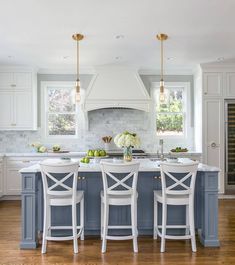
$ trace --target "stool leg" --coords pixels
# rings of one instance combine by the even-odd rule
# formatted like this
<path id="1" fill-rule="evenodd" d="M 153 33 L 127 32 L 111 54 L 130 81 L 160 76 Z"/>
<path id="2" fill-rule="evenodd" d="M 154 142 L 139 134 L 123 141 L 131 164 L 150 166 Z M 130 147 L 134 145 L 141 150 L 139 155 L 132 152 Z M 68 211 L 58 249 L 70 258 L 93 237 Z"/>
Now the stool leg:
<path id="1" fill-rule="evenodd" d="M 190 200 L 189 207 L 189 221 L 190 229 L 191 241 L 192 251 L 195 252 L 197 251 L 196 248 L 195 231 L 194 216 L 194 208 L 193 204 L 194 205 L 192 200 Z"/>
<path id="2" fill-rule="evenodd" d="M 189 205 L 186 205 L 186 224 L 187 228 L 185 230 L 185 234 L 188 235 L 190 234 L 189 223 Z"/>
<path id="3" fill-rule="evenodd" d="M 107 202 L 105 202 L 104 205 L 104 218 L 103 233 L 102 249 L 102 253 L 105 253 L 106 252 L 107 238 L 106 240 L 108 230 L 108 226 L 109 214 L 109 206 Z"/>
<path id="4" fill-rule="evenodd" d="M 167 205 L 168 204 L 164 203 L 162 205 L 162 230 L 161 245 L 161 252 L 165 252 L 165 237 L 166 233 L 167 217 Z"/>
<path id="5" fill-rule="evenodd" d="M 42 254 L 46 253 L 47 241 L 46 236 L 47 238 L 48 232 L 48 214 L 49 214 L 48 212 L 49 208 L 47 204 L 46 200 L 45 198 L 44 207 L 44 216 L 43 229 L 43 233 L 42 248 L 41 253 L 44 253 Z"/>
<path id="6" fill-rule="evenodd" d="M 103 210 L 104 206 L 101 198 L 101 214 L 100 219 L 101 217 L 100 221 L 101 225 L 100 230 L 100 234 L 102 240 L 103 234 L 103 229 L 104 215 L 104 208 Z"/>
<path id="7" fill-rule="evenodd" d="M 76 204 L 74 201 L 72 204 L 72 219 L 73 235 L 73 241 L 74 253 L 78 253 L 78 249 L 77 234 L 77 223 L 76 208 Z"/>
<path id="8" fill-rule="evenodd" d="M 137 220 L 136 220 L 137 215 L 136 202 L 137 204 L 136 200 L 133 200 L 132 204 L 131 205 L 131 222 L 132 228 L 133 244 L 133 248 L 134 252 L 138 252 L 137 234 Z"/>
<path id="9" fill-rule="evenodd" d="M 157 232 L 158 226 L 158 212 L 157 205 L 157 201 L 154 197 L 154 220 L 153 235 L 153 239 L 157 239 L 157 234 L 158 236 Z"/>
<path id="10" fill-rule="evenodd" d="M 84 240 L 84 199 L 83 197 L 80 203 L 80 224 L 82 231 L 80 238 L 82 240 Z"/>

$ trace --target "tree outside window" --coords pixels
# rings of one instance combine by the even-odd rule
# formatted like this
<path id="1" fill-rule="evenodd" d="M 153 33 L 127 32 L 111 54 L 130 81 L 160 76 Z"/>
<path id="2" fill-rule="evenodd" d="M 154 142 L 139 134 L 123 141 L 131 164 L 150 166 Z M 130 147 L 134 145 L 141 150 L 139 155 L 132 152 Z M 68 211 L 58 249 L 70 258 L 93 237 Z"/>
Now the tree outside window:
<path id="1" fill-rule="evenodd" d="M 47 136 L 75 136 L 77 133 L 77 119 L 75 99 L 75 88 L 66 86 L 48 86 L 46 89 L 46 118 Z"/>
<path id="2" fill-rule="evenodd" d="M 159 90 L 157 93 L 157 101 L 156 110 L 157 114 L 156 119 L 156 125 L 157 135 L 162 136 L 183 136 L 185 132 L 184 131 L 185 116 L 184 111 L 185 108 L 184 103 L 184 89 L 182 88 L 168 88 L 165 90 L 166 96 L 166 100 L 163 104 L 159 100 Z"/>

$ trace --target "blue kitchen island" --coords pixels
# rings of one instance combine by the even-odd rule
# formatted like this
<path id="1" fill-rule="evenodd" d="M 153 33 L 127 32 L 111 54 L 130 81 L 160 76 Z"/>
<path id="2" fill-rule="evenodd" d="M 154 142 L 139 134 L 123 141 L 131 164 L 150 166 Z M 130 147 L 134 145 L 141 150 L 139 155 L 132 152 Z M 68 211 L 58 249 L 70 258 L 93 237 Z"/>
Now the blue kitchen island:
<path id="1" fill-rule="evenodd" d="M 201 244 L 206 247 L 219 247 L 218 230 L 218 175 L 219 169 L 205 165 L 199 164 L 196 181 L 195 198 L 195 226 Z M 39 165 L 36 165 L 20 170 L 22 177 L 22 230 L 20 248 L 25 249 L 31 249 L 36 248 L 43 229 L 43 193 L 42 180 Z M 139 159 L 140 163 L 140 169 L 138 181 L 138 227 L 139 235 L 153 235 L 153 190 L 157 190 L 161 189 L 160 169 L 157 163 L 146 158 L 147 159 Z M 78 190 L 84 190 L 85 202 L 85 235 L 100 235 L 100 192 L 102 189 L 102 179 L 100 167 L 98 163 L 91 163 L 87 165 L 82 164 L 79 169 L 78 180 Z M 71 225 L 71 207 L 52 207 L 52 225 Z M 119 206 L 110 209 L 110 223 L 120 225 L 130 223 L 130 209 L 126 206 Z M 185 224 L 185 206 L 179 206 L 171 208 L 171 205 L 168 210 L 168 224 Z M 123 234 L 129 231 L 125 229 L 117 232 Z M 180 233 L 180 231 L 175 230 L 174 233 Z M 65 231 L 60 231 L 60 233 L 65 233 Z M 79 219 L 79 210 L 78 212 L 78 221 Z M 158 217 L 161 218 L 160 212 Z"/>

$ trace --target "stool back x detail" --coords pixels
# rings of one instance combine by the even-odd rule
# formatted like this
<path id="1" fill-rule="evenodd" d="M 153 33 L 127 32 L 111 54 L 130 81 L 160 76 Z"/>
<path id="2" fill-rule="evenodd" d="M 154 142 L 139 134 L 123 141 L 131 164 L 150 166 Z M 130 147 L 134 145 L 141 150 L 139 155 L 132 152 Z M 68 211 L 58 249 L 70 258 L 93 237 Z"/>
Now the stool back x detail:
<path id="1" fill-rule="evenodd" d="M 128 240 L 133 239 L 133 246 L 134 252 L 138 252 L 137 238 L 138 234 L 137 227 L 137 182 L 138 178 L 139 162 L 119 163 L 112 163 L 104 161 L 101 161 L 102 176 L 103 182 L 103 191 L 101 191 L 101 228 L 102 248 L 102 253 L 106 252 L 107 239 L 112 240 Z M 114 205 L 118 206 L 131 205 L 131 225 L 115 225 L 109 225 L 109 205 Z M 132 234 L 125 236 L 114 236 L 108 235 L 108 229 L 132 229 Z"/>
<path id="2" fill-rule="evenodd" d="M 42 253 L 46 253 L 47 240 L 59 241 L 68 240 L 73 240 L 74 244 L 74 253 L 78 253 L 78 248 L 77 239 L 80 235 L 82 241 L 84 238 L 84 195 L 83 191 L 77 191 L 77 176 L 78 172 L 79 164 L 78 162 L 70 162 L 62 164 L 57 163 L 54 161 L 49 161 L 45 160 L 40 163 L 40 165 L 43 183 L 44 199 L 44 217 L 43 232 L 42 249 Z M 72 226 L 51 226 L 51 206 L 72 206 Z M 72 230 L 72 236 L 52 236 L 51 233 L 52 230 L 61 230 L 67 229 Z M 81 225 L 77 226 L 77 207 L 76 209 L 78 203 L 80 203 L 80 224 Z M 79 233 L 76 232 L 79 228 Z"/>
<path id="3" fill-rule="evenodd" d="M 191 162 L 193 163 L 182 164 L 162 163 L 160 167 L 161 171 L 161 177 L 162 191 L 154 191 L 154 230 L 153 232 L 155 240 L 158 234 L 161 238 L 161 252 L 165 252 L 165 239 L 191 239 L 192 251 L 196 252 L 195 230 L 194 219 L 194 196 L 196 177 L 198 165 L 198 162 Z M 186 225 L 167 225 L 167 205 L 186 205 Z M 173 229 L 175 228 L 181 228 L 185 229 L 185 235 L 175 236 L 177 235 L 170 235 L 166 233 L 166 229 Z M 158 203 L 162 203 L 162 226 L 158 225 Z M 159 228 L 163 231 L 160 234 Z"/>

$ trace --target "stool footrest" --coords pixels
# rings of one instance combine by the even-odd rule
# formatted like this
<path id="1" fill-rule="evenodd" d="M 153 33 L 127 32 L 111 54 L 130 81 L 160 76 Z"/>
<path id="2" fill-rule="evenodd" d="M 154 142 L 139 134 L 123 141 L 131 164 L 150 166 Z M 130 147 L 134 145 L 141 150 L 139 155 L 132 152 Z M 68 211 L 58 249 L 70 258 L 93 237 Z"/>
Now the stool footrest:
<path id="1" fill-rule="evenodd" d="M 134 238 L 132 235 L 126 236 L 111 236 L 107 235 L 106 238 L 106 239 L 111 240 L 130 240 Z"/>
<path id="2" fill-rule="evenodd" d="M 110 225 L 109 224 L 108 229 L 132 229 L 132 226 L 130 225 L 118 225 L 120 226 L 116 225 L 118 226 L 114 225 Z"/>

